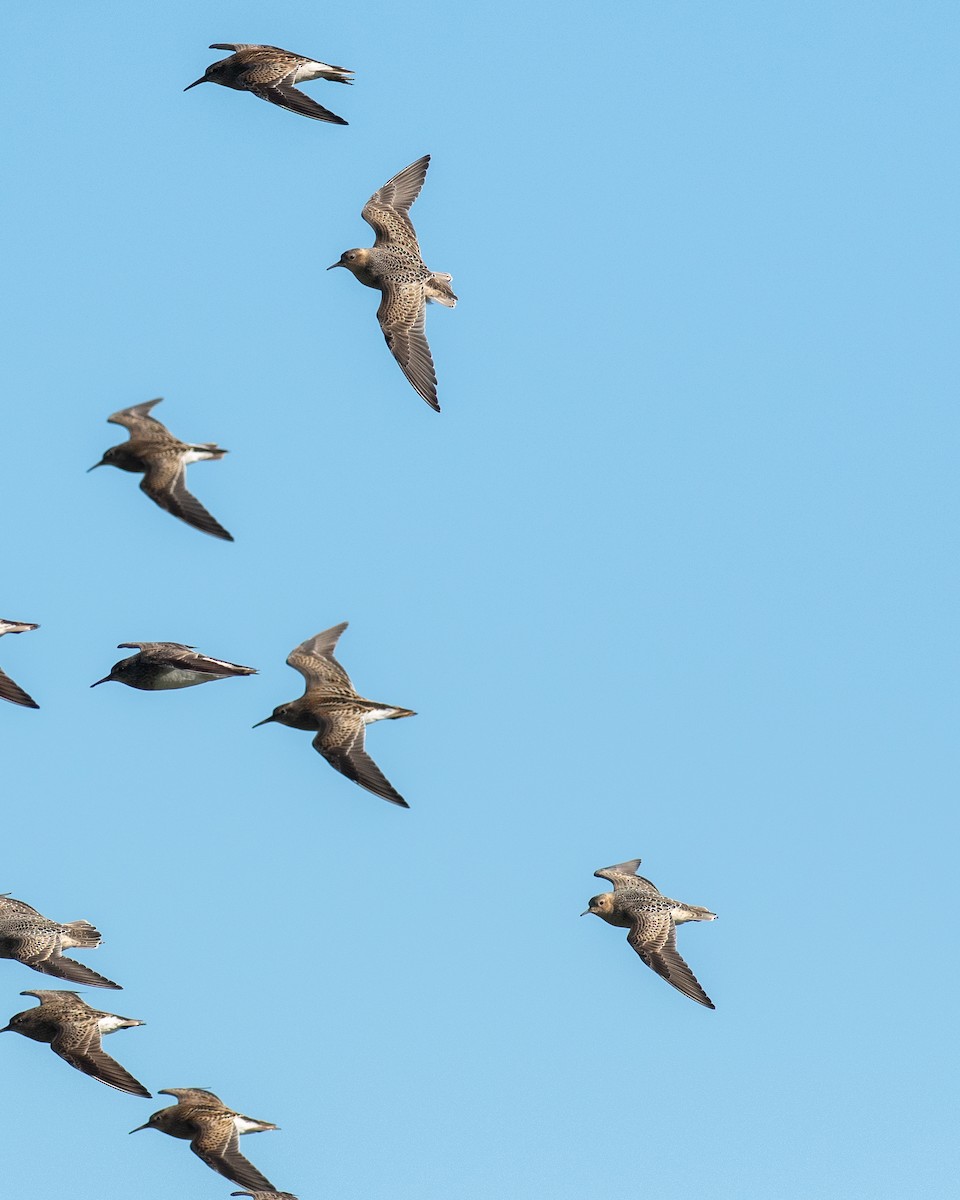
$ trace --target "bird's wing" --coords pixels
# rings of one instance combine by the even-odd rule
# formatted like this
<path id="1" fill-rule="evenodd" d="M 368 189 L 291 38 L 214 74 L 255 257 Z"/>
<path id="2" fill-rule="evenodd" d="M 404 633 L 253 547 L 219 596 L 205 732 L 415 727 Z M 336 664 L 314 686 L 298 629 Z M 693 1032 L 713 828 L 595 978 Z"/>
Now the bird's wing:
<path id="1" fill-rule="evenodd" d="M 308 639 L 295 648 L 285 661 L 305 678 L 307 692 L 314 689 L 341 694 L 356 695 L 354 687 L 346 672 L 333 656 L 334 648 L 349 622 L 343 622 Z"/>
<path id="2" fill-rule="evenodd" d="M 615 891 L 622 888 L 629 888 L 651 895 L 660 895 L 659 890 L 647 879 L 638 875 L 636 871 L 642 860 L 639 858 L 594 871 L 595 877 L 606 879 L 613 883 Z"/>
<path id="3" fill-rule="evenodd" d="M 90 1011 L 89 1006 L 82 1000 L 76 992 L 65 990 L 33 989 L 21 991 L 20 995 L 35 997 L 48 1009 L 56 1008 L 65 1011 L 72 1009 L 79 1011 Z"/>
<path id="4" fill-rule="evenodd" d="M 207 1089 L 193 1088 L 171 1089 L 159 1089 L 158 1094 L 174 1096 L 180 1102 L 194 1102 L 204 1104 L 212 1103 L 221 1107 L 225 1107 L 218 1096 Z"/>
<path id="5" fill-rule="evenodd" d="M 186 470 L 178 454 L 169 454 L 153 458 L 139 487 L 159 506 L 195 528 L 224 540 L 233 541 L 232 537 L 187 489 L 185 480 Z"/>
<path id="6" fill-rule="evenodd" d="M 398 173 L 373 194 L 362 210 L 362 217 L 374 230 L 376 235 L 375 244 L 377 248 L 386 245 L 411 249 L 420 257 L 420 251 L 415 231 L 409 216 L 409 210 L 421 191 L 430 159 L 430 155 L 425 155 Z"/>
<path id="7" fill-rule="evenodd" d="M 679 954 L 676 947 L 676 931 L 673 919 L 668 912 L 654 913 L 641 913 L 628 935 L 628 941 L 646 965 L 686 996 L 711 1009 L 716 1007 L 703 990 L 689 967 Z"/>
<path id="8" fill-rule="evenodd" d="M 17 955 L 18 961 L 39 972 L 82 985 L 101 987 L 120 990 L 120 985 L 106 978 L 84 964 L 57 953 L 51 942 L 38 950 L 31 946 L 26 953 Z"/>
<path id="9" fill-rule="evenodd" d="M 51 1049 L 73 1067 L 120 1091 L 149 1098 L 152 1094 L 117 1062 L 102 1050 L 100 1030 L 93 1022 L 82 1025 L 66 1024 L 51 1042 Z"/>
<path id="10" fill-rule="evenodd" d="M 40 707 L 30 696 L 2 671 L 0 671 L 0 698 L 19 705 L 36 709 Z"/>
<path id="11" fill-rule="evenodd" d="M 158 642 L 154 643 L 121 643 L 117 648 L 135 648 L 141 650 L 140 659 L 153 663 L 184 669 L 201 671 L 212 674 L 256 673 L 255 669 L 213 658 L 196 652 L 195 647 L 179 643 Z"/>
<path id="12" fill-rule="evenodd" d="M 300 115 L 338 125 L 348 125 L 347 121 L 321 105 L 312 98 L 293 86 L 292 80 L 299 64 L 295 65 L 286 75 L 278 80 L 267 64 L 255 64 L 239 77 L 249 91 L 261 99 Z"/>
<path id="13" fill-rule="evenodd" d="M 257 1190 L 275 1190 L 273 1185 L 238 1151 L 239 1135 L 230 1112 L 219 1113 L 205 1113 L 195 1119 L 198 1131 L 191 1141 L 191 1149 L 213 1170 L 241 1186 Z"/>
<path id="14" fill-rule="evenodd" d="M 437 380 L 433 360 L 425 332 L 426 300 L 424 284 L 421 280 L 404 283 L 384 282 L 381 303 L 376 314 L 388 346 L 408 380 L 421 397 L 436 410 L 440 410 L 437 395 Z"/>
<path id="15" fill-rule="evenodd" d="M 312 742 L 313 747 L 341 774 L 379 797 L 405 808 L 410 807 L 392 786 L 364 749 L 365 729 L 363 722 L 357 717 L 345 713 L 328 717 Z"/>
<path id="16" fill-rule="evenodd" d="M 163 424 L 149 414 L 151 409 L 157 404 L 161 402 L 162 398 L 158 398 L 116 412 L 107 418 L 108 422 L 123 426 L 129 430 L 131 437 L 147 440 L 162 440 L 172 436 Z"/>
<path id="17" fill-rule="evenodd" d="M 0 894 L 0 918 L 17 914 L 30 914 L 39 917 L 43 916 L 38 911 L 22 901 L 14 898 L 6 894 Z"/>

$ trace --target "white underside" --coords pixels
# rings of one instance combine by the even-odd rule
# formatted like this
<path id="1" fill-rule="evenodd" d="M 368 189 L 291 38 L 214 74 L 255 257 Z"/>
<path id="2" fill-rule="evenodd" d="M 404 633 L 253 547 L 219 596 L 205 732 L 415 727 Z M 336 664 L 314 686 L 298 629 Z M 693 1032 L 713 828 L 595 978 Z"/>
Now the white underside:
<path id="1" fill-rule="evenodd" d="M 125 1019 L 112 1015 L 108 1015 L 101 1017 L 98 1021 L 98 1026 L 101 1034 L 108 1034 L 121 1028 L 128 1027 L 129 1023 Z"/>
<path id="2" fill-rule="evenodd" d="M 225 676 L 218 674 L 171 668 L 158 677 L 155 683 L 155 690 L 169 690 L 198 685 L 210 681 L 225 678 Z"/>

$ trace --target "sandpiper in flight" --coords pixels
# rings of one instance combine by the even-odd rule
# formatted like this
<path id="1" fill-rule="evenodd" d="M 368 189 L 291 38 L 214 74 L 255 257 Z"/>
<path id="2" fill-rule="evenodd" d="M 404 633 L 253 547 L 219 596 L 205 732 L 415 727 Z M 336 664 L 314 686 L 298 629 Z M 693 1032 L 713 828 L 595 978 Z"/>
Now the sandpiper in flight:
<path id="1" fill-rule="evenodd" d="M 61 951 L 70 948 L 96 948 L 101 942 L 101 933 L 89 922 L 81 920 L 61 924 L 50 920 L 25 903 L 4 893 L 0 898 L 0 957 L 13 959 L 37 971 L 83 985 L 120 989 L 120 985 L 104 977 L 85 965 L 64 956 Z"/>
<path id="2" fill-rule="evenodd" d="M 0 671 L 0 698 L 19 705 L 36 709 L 40 706 L 20 687 L 2 671 Z M 0 636 L 9 633 L 20 633 L 40 628 L 37 624 L 8 620 L 0 618 Z"/>
<path id="3" fill-rule="evenodd" d="M 114 413 L 106 420 L 129 429 L 129 440 L 107 450 L 102 459 L 88 470 L 110 464 L 124 471 L 144 474 L 140 489 L 162 508 L 201 531 L 232 542 L 232 537 L 185 487 L 186 466 L 192 462 L 221 458 L 228 452 L 212 443 L 189 444 L 179 441 L 155 418 L 149 415 L 150 410 L 162 400 L 158 398 Z"/>
<path id="4" fill-rule="evenodd" d="M 16 1014 L 0 1032 L 13 1031 L 36 1041 L 49 1043 L 53 1051 L 73 1067 L 118 1090 L 150 1099 L 151 1093 L 117 1062 L 102 1051 L 101 1036 L 118 1030 L 143 1025 L 142 1021 L 123 1017 L 91 1008 L 73 992 L 54 990 L 29 990 L 19 994 L 37 998 L 41 1005 Z"/>
<path id="5" fill-rule="evenodd" d="M 272 715 L 253 727 L 274 721 L 299 729 L 317 731 L 312 745 L 337 771 L 371 792 L 402 807 L 410 807 L 390 784 L 364 749 L 364 732 L 366 724 L 383 719 L 393 719 L 417 715 L 410 710 L 378 703 L 360 697 L 345 671 L 333 656 L 333 651 L 348 623 L 344 622 L 309 639 L 290 652 L 285 662 L 303 675 L 306 685 L 304 695 L 298 699 L 275 708 Z"/>
<path id="6" fill-rule="evenodd" d="M 256 674 L 255 669 L 212 658 L 196 652 L 192 646 L 166 642 L 145 642 L 141 643 L 121 643 L 117 648 L 133 648 L 140 652 L 115 663 L 108 676 L 95 682 L 91 687 L 110 681 L 116 681 L 141 690 L 164 690 L 185 688 L 220 679 Z"/>
<path id="7" fill-rule="evenodd" d="M 319 78 L 345 84 L 353 84 L 352 71 L 307 58 L 273 46 L 250 44 L 212 44 L 209 48 L 233 51 L 231 55 L 210 65 L 203 76 L 187 87 L 185 91 L 205 82 L 214 83 L 237 90 L 246 90 L 263 99 L 295 113 L 330 123 L 346 125 L 346 121 L 325 108 L 293 85 Z"/>
<path id="8" fill-rule="evenodd" d="M 374 247 L 348 250 L 328 270 L 340 267 L 350 270 L 361 283 L 383 293 L 377 316 L 387 344 L 408 380 L 425 401 L 438 411 L 437 382 L 433 361 L 425 333 L 426 303 L 432 300 L 452 309 L 458 298 L 452 291 L 450 274 L 433 272 L 424 264 L 414 228 L 408 214 L 423 185 L 430 158 L 427 154 L 400 172 L 374 193 L 362 210 L 362 217 L 374 230 L 376 235 Z"/>
<path id="9" fill-rule="evenodd" d="M 190 1140 L 191 1150 L 212 1169 L 242 1187 L 270 1192 L 276 1189 L 238 1150 L 239 1135 L 277 1129 L 276 1125 L 248 1117 L 227 1108 L 217 1096 L 204 1089 L 192 1088 L 187 1089 L 161 1089 L 160 1094 L 175 1096 L 177 1103 L 153 1113 L 148 1122 L 130 1132 L 146 1129 L 156 1129 L 177 1138 Z"/>
<path id="10" fill-rule="evenodd" d="M 701 906 L 687 905 L 663 896 L 650 881 L 636 874 L 640 858 L 595 871 L 594 876 L 612 881 L 615 890 L 592 897 L 583 915 L 591 913 L 616 926 L 628 928 L 628 941 L 644 963 L 686 996 L 711 1009 L 716 1007 L 703 990 L 690 969 L 676 950 L 676 925 L 689 921 L 707 921 L 716 919 L 716 914 Z"/>

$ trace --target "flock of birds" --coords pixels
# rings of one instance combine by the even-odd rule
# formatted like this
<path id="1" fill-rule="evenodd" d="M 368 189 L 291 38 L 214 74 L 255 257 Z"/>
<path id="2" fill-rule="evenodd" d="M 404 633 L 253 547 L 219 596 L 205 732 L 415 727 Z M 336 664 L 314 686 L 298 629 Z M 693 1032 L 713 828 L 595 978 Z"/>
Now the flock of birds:
<path id="1" fill-rule="evenodd" d="M 368 200 L 361 214 L 376 232 L 374 247 L 346 250 L 330 268 L 345 267 L 362 283 L 382 292 L 377 316 L 388 345 L 406 378 L 423 399 L 439 412 L 435 369 L 425 334 L 425 307 L 430 300 L 452 308 L 456 303 L 449 274 L 432 272 L 425 265 L 408 211 L 421 190 L 430 159 L 425 155 L 390 179 Z M 416 715 L 410 710 L 362 698 L 333 654 L 346 621 L 303 641 L 285 660 L 305 678 L 304 695 L 278 707 L 258 725 L 274 722 L 315 733 L 312 745 L 340 774 L 395 805 L 409 807 L 365 751 L 366 724 Z M 711 1009 L 715 1007 L 676 948 L 676 925 L 716 919 L 710 909 L 669 899 L 637 871 L 639 858 L 595 871 L 614 888 L 591 898 L 586 912 L 628 930 L 627 940 L 643 962 L 684 995 Z M 115 412 L 107 420 L 128 429 L 128 440 L 110 448 L 90 470 L 106 465 L 142 475 L 141 490 L 163 509 L 205 533 L 231 542 L 233 538 L 186 488 L 186 466 L 192 462 L 222 458 L 226 451 L 214 443 L 186 443 L 173 436 L 151 413 L 159 398 Z M 103 1036 L 144 1022 L 93 1008 L 72 991 L 36 989 L 20 993 L 38 999 L 40 1005 L 15 1014 L 3 1029 L 46 1044 L 69 1065 L 120 1091 L 149 1099 L 151 1092 L 102 1049 Z M 194 1088 L 158 1089 L 176 1100 L 133 1131 L 152 1128 L 190 1142 L 191 1149 L 212 1169 L 247 1190 L 230 1193 L 258 1200 L 297 1200 L 291 1193 L 279 1192 L 238 1150 L 240 1135 L 276 1129 L 276 1125 L 233 1111 L 209 1090 Z M 231 51 L 185 90 L 207 81 L 246 92 L 303 116 L 343 126 L 348 123 L 294 86 L 316 78 L 349 85 L 353 72 L 270 46 L 216 43 L 210 48 Z M 87 987 L 119 989 L 120 985 L 64 954 L 67 949 L 96 949 L 102 934 L 86 920 L 58 923 L 10 895 L 0 895 L 0 955 L 44 974 Z M 146 691 L 176 689 L 257 673 L 255 669 L 208 656 L 183 643 L 133 642 L 119 645 L 137 652 L 119 661 L 92 688 L 111 681 Z M 40 707 L 27 692 L 0 670 L 0 698 L 25 707 Z M 0 635 L 37 630 L 37 624 L 0 619 Z"/>

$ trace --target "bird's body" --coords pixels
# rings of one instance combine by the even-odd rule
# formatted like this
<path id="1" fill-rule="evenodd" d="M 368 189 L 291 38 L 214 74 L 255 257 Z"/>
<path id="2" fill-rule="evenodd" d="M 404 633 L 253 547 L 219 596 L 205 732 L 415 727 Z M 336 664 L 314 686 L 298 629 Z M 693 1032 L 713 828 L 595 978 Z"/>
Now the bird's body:
<path id="1" fill-rule="evenodd" d="M 83 985 L 119 989 L 119 985 L 100 975 L 85 965 L 64 956 L 62 951 L 71 948 L 95 948 L 100 944 L 101 934 L 91 923 L 82 920 L 62 924 L 50 920 L 25 903 L 6 894 L 0 896 L 0 957 L 13 959 L 39 972 Z"/>
<path id="2" fill-rule="evenodd" d="M 306 688 L 302 697 L 274 709 L 274 713 L 259 724 L 275 721 L 294 728 L 317 732 L 312 745 L 339 772 L 373 793 L 400 806 L 409 806 L 386 779 L 364 749 L 364 730 L 366 725 L 382 719 L 393 719 L 416 715 L 410 710 L 367 700 L 359 695 L 342 667 L 333 656 L 333 651 L 340 636 L 348 624 L 344 622 L 309 639 L 292 651 L 286 661 L 304 676 Z"/>
<path id="3" fill-rule="evenodd" d="M 704 907 L 685 904 L 662 895 L 650 881 L 635 873 L 642 860 L 638 859 L 595 871 L 594 876 L 612 881 L 615 890 L 591 898 L 587 912 L 599 916 L 609 924 L 628 929 L 628 941 L 644 963 L 685 995 L 711 1009 L 716 1008 L 677 951 L 675 926 L 685 922 L 715 920 L 717 915 Z"/>
<path id="4" fill-rule="evenodd" d="M 153 1114 L 147 1123 L 135 1130 L 153 1128 L 179 1139 L 190 1140 L 191 1150 L 212 1169 L 242 1187 L 273 1192 L 273 1186 L 250 1162 L 239 1153 L 238 1140 L 241 1134 L 278 1129 L 277 1125 L 248 1117 L 226 1107 L 218 1097 L 205 1089 L 161 1089 L 159 1093 L 174 1096 L 177 1103 Z"/>
<path id="5" fill-rule="evenodd" d="M 404 374 L 420 396 L 439 412 L 436 374 L 425 332 L 426 303 L 434 301 L 452 309 L 458 300 L 451 287 L 452 275 L 431 271 L 424 263 L 414 228 L 409 217 L 409 210 L 422 188 L 430 158 L 428 154 L 405 168 L 375 192 L 362 210 L 362 217 L 375 230 L 375 246 L 345 251 L 338 262 L 327 268 L 343 267 L 351 271 L 362 284 L 380 291 L 382 296 L 377 315 L 385 340 Z"/>
<path id="6" fill-rule="evenodd" d="M 178 643 L 158 642 L 121 643 L 118 648 L 135 648 L 138 653 L 115 663 L 107 677 L 97 681 L 91 687 L 110 681 L 115 681 L 140 690 L 166 690 L 183 688 L 230 677 L 251 675 L 257 673 L 255 669 L 212 658 L 196 652 L 194 647 Z"/>
<path id="7" fill-rule="evenodd" d="M 346 121 L 322 106 L 293 85 L 318 79 L 352 85 L 352 71 L 305 57 L 273 46 L 250 44 L 212 44 L 210 48 L 234 51 L 231 55 L 210 65 L 203 76 L 183 90 L 189 90 L 201 83 L 212 82 L 235 90 L 251 92 L 258 97 L 295 113 L 330 123 L 346 125 Z"/>
<path id="8" fill-rule="evenodd" d="M 232 537 L 186 488 L 186 465 L 195 462 L 221 458 L 228 452 L 213 443 L 199 444 L 185 443 L 176 438 L 155 418 L 149 415 L 151 409 L 162 401 L 158 398 L 114 413 L 108 418 L 108 422 L 123 426 L 130 432 L 128 441 L 109 448 L 101 460 L 89 470 L 105 465 L 111 465 L 128 472 L 144 474 L 140 489 L 160 507 L 201 531 L 224 540 L 233 541 Z"/>
<path id="9" fill-rule="evenodd" d="M 0 671 L 0 698 L 24 707 L 37 708 L 40 707 L 30 696 L 2 671 Z M 0 618 L 0 636 L 10 633 L 20 633 L 40 628 L 37 624 L 9 620 Z"/>
<path id="10" fill-rule="evenodd" d="M 49 1043 L 53 1051 L 73 1067 L 118 1090 L 148 1098 L 152 1094 L 116 1061 L 102 1051 L 101 1037 L 117 1030 L 139 1026 L 144 1022 L 93 1009 L 71 991 L 34 990 L 19 993 L 40 999 L 40 1007 L 29 1009 L 15 1015 L 3 1031 L 14 1031 L 35 1041 Z"/>

